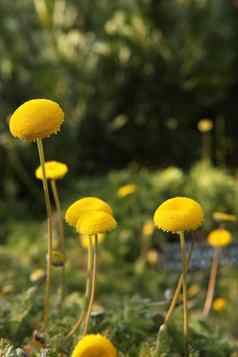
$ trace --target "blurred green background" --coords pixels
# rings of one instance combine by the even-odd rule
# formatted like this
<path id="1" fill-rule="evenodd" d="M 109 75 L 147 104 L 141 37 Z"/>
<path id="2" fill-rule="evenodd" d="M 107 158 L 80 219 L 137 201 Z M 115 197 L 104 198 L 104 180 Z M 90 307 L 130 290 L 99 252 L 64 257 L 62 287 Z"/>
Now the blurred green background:
<path id="1" fill-rule="evenodd" d="M 150 214 L 159 202 L 171 195 L 185 193 L 203 201 L 213 191 L 214 200 L 207 200 L 209 214 L 215 208 L 236 212 L 236 205 L 233 199 L 236 190 L 237 138 L 238 133 L 236 101 L 238 77 L 237 64 L 238 58 L 238 2 L 221 0 L 161 0 L 80 1 L 68 0 L 17 0 L 13 2 L 0 0 L 1 23 L 0 52 L 0 99 L 1 117 L 0 145 L 1 195 L 0 212 L 3 222 L 15 217 L 44 215 L 43 201 L 39 199 L 41 184 L 34 179 L 34 171 L 38 164 L 36 147 L 30 143 L 24 143 L 10 136 L 8 128 L 8 118 L 18 105 L 31 98 L 45 97 L 58 101 L 65 110 L 65 122 L 60 134 L 45 141 L 46 159 L 63 161 L 69 165 L 70 173 L 61 184 L 65 204 L 79 195 L 94 193 L 112 201 L 119 186 L 134 180 L 144 190 L 144 182 L 148 180 L 154 201 L 146 206 L 147 197 L 139 203 L 143 212 Z M 204 145 L 202 133 L 196 127 L 201 118 L 210 118 L 213 122 L 213 128 L 209 134 L 210 162 L 223 170 L 217 171 L 200 170 L 195 164 L 201 159 Z M 159 187 L 160 172 L 168 167 L 179 167 L 188 183 L 174 190 L 169 173 L 166 194 L 154 195 L 153 182 Z M 201 199 L 201 184 L 194 173 L 205 175 L 204 194 Z M 91 189 L 97 181 L 97 191 Z M 198 181 L 195 187 L 191 177 Z M 206 187 L 206 176 L 210 186 Z"/>
<path id="2" fill-rule="evenodd" d="M 214 160 L 219 160 L 220 150 L 231 165 L 237 165 L 237 87 L 238 73 L 237 69 L 238 53 L 238 5 L 236 0 L 166 0 L 162 1 L 144 0 L 93 1 L 59 0 L 17 0 L 13 2 L 1 0 L 0 76 L 1 138 L 1 152 L 3 156 L 9 139 L 6 118 L 16 107 L 29 98 L 46 97 L 59 101 L 65 110 L 66 117 L 63 133 L 47 143 L 48 157 L 67 161 L 70 166 L 78 167 L 81 173 L 123 167 L 132 161 L 151 167 L 165 166 L 171 164 L 187 167 L 200 155 L 200 141 L 197 129 L 197 121 L 202 117 L 211 117 L 215 123 L 213 153 Z M 26 168 L 31 168 L 35 160 L 35 151 L 29 148 L 16 148 Z M 5 173 L 9 165 L 7 160 L 1 160 L 1 172 Z M 216 131 L 225 136 L 225 140 L 216 141 Z M 23 146 L 14 140 L 11 144 Z"/>

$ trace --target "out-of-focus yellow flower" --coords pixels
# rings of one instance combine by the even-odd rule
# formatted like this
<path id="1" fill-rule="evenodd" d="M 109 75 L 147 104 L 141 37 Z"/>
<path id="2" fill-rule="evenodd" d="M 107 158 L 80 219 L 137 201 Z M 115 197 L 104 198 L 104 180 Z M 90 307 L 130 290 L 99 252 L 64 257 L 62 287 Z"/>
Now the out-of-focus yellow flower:
<path id="1" fill-rule="evenodd" d="M 30 276 L 30 281 L 34 283 L 35 282 L 42 281 L 45 277 L 45 271 L 42 269 L 37 269 L 33 271 Z"/>
<path id="2" fill-rule="evenodd" d="M 226 307 L 227 302 L 226 299 L 222 298 L 216 298 L 213 302 L 213 306 L 212 304 L 213 310 L 214 310 L 218 312 L 219 312 L 223 311 Z"/>
<path id="3" fill-rule="evenodd" d="M 58 132 L 64 120 L 64 113 L 60 106 L 55 102 L 51 100 L 45 99 L 34 99 L 26 102 L 17 108 L 11 117 L 9 123 L 10 131 L 13 136 L 23 140 L 31 140 L 42 139 L 47 137 Z"/>
<path id="4" fill-rule="evenodd" d="M 201 119 L 198 123 L 198 130 L 203 133 L 205 133 L 211 131 L 213 127 L 213 121 L 211 119 L 203 118 L 205 119 Z"/>
<path id="5" fill-rule="evenodd" d="M 154 222 L 157 227 L 165 231 L 173 233 L 177 233 L 187 231 L 195 230 L 202 225 L 204 218 L 203 210 L 199 203 L 189 198 L 185 197 L 174 197 L 176 198 L 169 199 L 160 205 L 157 209 L 154 214 Z"/>
<path id="6" fill-rule="evenodd" d="M 234 215 L 221 212 L 214 212 L 213 215 L 213 219 L 217 221 L 224 221 L 233 222 L 237 221 L 237 217 Z"/>
<path id="7" fill-rule="evenodd" d="M 84 212 L 80 215 L 76 225 L 76 228 L 77 232 L 83 235 L 94 235 L 96 234 L 109 232 L 116 228 L 117 227 L 117 223 L 113 216 L 110 214 L 106 212 L 100 211 L 95 211 L 91 210 L 91 211 Z"/>
<path id="8" fill-rule="evenodd" d="M 195 296 L 200 292 L 200 288 L 198 284 L 192 284 L 188 289 L 188 295 L 189 297 L 193 297 Z"/>
<path id="9" fill-rule="evenodd" d="M 80 235 L 80 242 L 83 248 L 87 249 L 89 246 L 89 239 L 88 235 Z M 102 243 L 105 237 L 105 234 L 98 234 L 97 237 L 97 242 L 98 244 Z"/>
<path id="10" fill-rule="evenodd" d="M 65 214 L 65 219 L 67 223 L 73 226 L 76 226 L 79 217 L 83 212 L 87 211 L 87 212 L 92 210 L 95 211 L 101 211 L 106 212 L 111 215 L 113 214 L 111 207 L 104 201 L 103 200 L 96 197 L 86 197 L 76 201 L 68 207 L 68 208 Z"/>
<path id="11" fill-rule="evenodd" d="M 229 231 L 222 228 L 218 228 L 220 229 L 213 230 L 208 236 L 208 242 L 211 246 L 216 247 L 222 247 L 226 246 L 230 244 L 232 240 L 232 236 L 230 232 Z"/>
<path id="12" fill-rule="evenodd" d="M 148 236 L 148 237 L 152 235 L 155 229 L 155 226 L 153 221 L 151 220 L 147 221 L 143 226 L 143 234 L 144 236 Z"/>
<path id="13" fill-rule="evenodd" d="M 117 192 L 117 196 L 120 198 L 123 198 L 136 192 L 138 189 L 136 185 L 132 183 L 128 184 L 127 184 L 120 187 Z"/>
<path id="14" fill-rule="evenodd" d="M 63 178 L 67 173 L 68 172 L 68 168 L 67 165 L 61 162 L 55 161 L 49 161 L 45 163 L 45 169 L 46 177 L 47 179 L 56 180 Z M 40 166 L 36 169 L 35 174 L 36 178 L 42 180 L 43 180 L 43 176 L 42 167 Z"/>
<path id="15" fill-rule="evenodd" d="M 146 259 L 149 264 L 152 265 L 156 265 L 159 261 L 159 257 L 158 252 L 154 249 L 149 249 L 146 255 Z"/>
<path id="16" fill-rule="evenodd" d="M 76 346 L 71 356 L 72 357 L 116 357 L 118 356 L 116 348 L 113 345 L 107 338 L 101 335 L 97 334 L 98 335 L 87 335 L 81 339 L 80 340 Z"/>

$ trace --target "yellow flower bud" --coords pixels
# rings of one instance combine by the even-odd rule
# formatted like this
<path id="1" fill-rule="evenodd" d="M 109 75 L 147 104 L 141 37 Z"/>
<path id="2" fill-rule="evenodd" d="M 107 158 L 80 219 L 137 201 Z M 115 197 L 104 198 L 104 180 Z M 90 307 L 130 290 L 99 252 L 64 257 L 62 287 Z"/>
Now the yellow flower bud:
<path id="1" fill-rule="evenodd" d="M 117 192 L 117 194 L 119 198 L 123 198 L 136 192 L 137 191 L 137 187 L 136 185 L 131 183 L 131 184 L 124 185 L 119 188 Z"/>
<path id="2" fill-rule="evenodd" d="M 95 335 L 87 335 L 82 338 L 75 347 L 71 357 L 116 357 L 118 356 L 116 348 L 113 345 L 107 338 L 99 334 Z"/>
<path id="3" fill-rule="evenodd" d="M 55 102 L 51 100 L 45 99 L 34 99 L 26 102 L 16 109 L 12 115 L 9 122 L 10 131 L 13 136 L 23 140 L 31 140 L 42 139 L 47 137 L 58 132 L 64 120 L 64 113 L 60 106 Z"/>
<path id="4" fill-rule="evenodd" d="M 173 233 L 177 233 L 187 231 L 195 230 L 202 225 L 204 218 L 203 210 L 199 203 L 189 198 L 185 197 L 174 197 L 176 198 L 169 199 L 160 205 L 155 212 L 154 217 L 154 222 L 157 227 L 165 231 Z"/>
<path id="5" fill-rule="evenodd" d="M 109 232 L 116 228 L 117 227 L 117 223 L 113 216 L 106 212 L 100 211 L 89 211 L 87 212 L 83 212 L 80 216 L 77 223 L 76 228 L 77 232 L 84 235 L 94 235 L 100 233 L 104 233 Z"/>
<path id="6" fill-rule="evenodd" d="M 214 230 L 208 235 L 208 242 L 211 246 L 216 247 L 223 247 L 229 245 L 232 241 L 232 236 L 230 232 L 229 231 L 222 228 Z"/>
<path id="7" fill-rule="evenodd" d="M 68 168 L 66 164 L 56 161 L 49 161 L 45 163 L 45 171 L 46 177 L 47 179 L 56 180 L 63 178 L 67 173 L 68 172 Z M 35 174 L 36 178 L 42 180 L 43 180 L 43 176 L 42 167 L 40 166 L 36 169 Z"/>
<path id="8" fill-rule="evenodd" d="M 78 200 L 69 206 L 65 214 L 65 219 L 67 223 L 75 227 L 79 217 L 83 212 L 87 211 L 96 210 L 106 212 L 111 215 L 112 215 L 112 210 L 110 206 L 104 201 L 103 200 L 96 197 L 85 197 L 83 198 Z"/>

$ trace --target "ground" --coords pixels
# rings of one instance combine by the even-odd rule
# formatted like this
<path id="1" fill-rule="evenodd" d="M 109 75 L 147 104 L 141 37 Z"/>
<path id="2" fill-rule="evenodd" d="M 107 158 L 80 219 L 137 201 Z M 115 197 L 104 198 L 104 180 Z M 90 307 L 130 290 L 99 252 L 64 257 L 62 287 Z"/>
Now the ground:
<path id="1" fill-rule="evenodd" d="M 183 356 L 182 317 L 181 297 L 173 316 L 167 327 L 158 333 L 181 270 L 180 264 L 179 251 L 174 255 L 178 244 L 177 238 L 157 230 L 151 225 L 152 215 L 157 206 L 166 199 L 178 195 L 185 195 L 198 200 L 205 210 L 205 226 L 197 233 L 194 251 L 194 258 L 188 281 L 189 287 L 190 329 L 190 356 L 238 356 L 237 331 L 237 289 L 236 244 L 237 222 L 224 224 L 233 234 L 232 245 L 224 250 L 219 272 L 215 296 L 224 299 L 224 306 L 211 311 L 208 318 L 201 317 L 208 281 L 212 250 L 207 244 L 207 233 L 219 224 L 212 218 L 215 211 L 227 212 L 236 215 L 237 211 L 236 198 L 238 192 L 234 173 L 228 173 L 223 170 L 199 163 L 186 172 L 174 167 L 156 171 L 150 171 L 133 167 L 127 170 L 113 172 L 97 177 L 80 177 L 59 185 L 64 210 L 72 202 L 80 197 L 91 195 L 100 197 L 110 203 L 118 223 L 118 229 L 107 235 L 98 247 L 97 286 L 94 310 L 89 329 L 90 333 L 99 332 L 108 336 L 120 352 L 120 357 L 147 356 Z M 80 314 L 84 301 L 85 277 L 87 250 L 83 248 L 77 235 L 71 227 L 65 225 L 66 249 L 66 276 L 67 294 L 60 312 L 58 294 L 60 268 L 53 268 L 54 280 L 52 291 L 49 329 L 45 345 L 37 343 L 33 337 L 33 330 L 39 330 L 42 314 L 44 287 L 45 280 L 44 276 L 47 236 L 45 219 L 42 212 L 38 219 L 18 202 L 16 206 L 16 214 L 5 222 L 3 230 L 5 239 L 0 247 L 0 336 L 0 356 L 24 356 L 23 351 L 32 352 L 31 356 L 40 356 L 40 350 L 48 349 L 48 356 L 69 356 L 79 337 L 79 333 L 65 341 L 64 337 Z M 136 185 L 130 194 L 118 195 L 118 188 L 128 183 Z M 204 257 L 199 255 L 200 249 L 211 252 Z M 39 204 L 43 205 L 42 197 L 38 196 Z M 191 243 L 191 235 L 187 234 L 187 240 Z M 57 240 L 57 229 L 53 234 Z"/>

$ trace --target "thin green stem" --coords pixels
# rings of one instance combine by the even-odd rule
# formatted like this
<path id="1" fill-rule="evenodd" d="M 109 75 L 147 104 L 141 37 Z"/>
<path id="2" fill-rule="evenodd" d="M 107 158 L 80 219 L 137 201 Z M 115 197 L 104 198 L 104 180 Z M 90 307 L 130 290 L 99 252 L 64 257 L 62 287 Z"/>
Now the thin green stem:
<path id="1" fill-rule="evenodd" d="M 91 270 L 93 258 L 93 245 L 92 238 L 93 237 L 89 236 L 88 256 L 87 269 L 87 281 L 86 286 L 85 297 L 84 306 L 79 318 L 73 326 L 70 331 L 67 335 L 66 338 L 68 338 L 72 336 L 80 327 L 82 323 L 85 318 L 87 311 L 89 302 L 89 298 L 91 289 Z"/>
<path id="2" fill-rule="evenodd" d="M 183 283 L 183 273 L 182 273 L 179 278 L 176 289 L 175 291 L 172 299 L 168 310 L 165 317 L 164 324 L 168 323 L 173 313 L 176 306 Z M 193 239 L 191 246 L 187 259 L 187 263 L 186 274 L 188 271 L 189 265 L 191 258 L 194 246 L 194 241 Z"/>
<path id="3" fill-rule="evenodd" d="M 209 281 L 206 298 L 203 310 L 203 316 L 207 317 L 209 313 L 211 308 L 215 290 L 217 273 L 218 271 L 220 255 L 221 251 L 218 247 L 214 249 L 212 265 L 210 275 Z"/>
<path id="4" fill-rule="evenodd" d="M 60 250 L 64 256 L 65 251 L 64 247 L 65 245 L 64 230 L 64 225 L 63 221 L 62 212 L 59 195 L 57 187 L 56 182 L 55 180 L 51 180 L 51 186 L 55 204 L 57 212 L 59 225 L 60 241 Z M 61 269 L 61 275 L 60 300 L 60 307 L 61 309 L 62 305 L 65 293 L 65 265 L 63 265 Z"/>
<path id="5" fill-rule="evenodd" d="M 64 251 L 64 245 L 65 241 L 64 234 L 64 225 L 63 221 L 62 212 L 59 195 L 57 186 L 55 180 L 51 180 L 51 186 L 54 199 L 57 212 L 59 225 L 60 237 L 60 248 L 63 253 Z"/>
<path id="6" fill-rule="evenodd" d="M 188 355 L 188 328 L 189 330 L 188 323 L 188 315 L 187 296 L 187 265 L 186 248 L 186 244 L 184 235 L 183 231 L 179 233 L 180 239 L 180 243 L 182 260 L 183 272 L 183 279 L 182 277 L 183 283 L 183 305 L 184 319 L 183 323 L 184 341 L 184 351 L 185 357 L 189 356 Z"/>
<path id="7" fill-rule="evenodd" d="M 46 288 L 44 302 L 44 310 L 43 317 L 44 329 L 47 329 L 48 325 L 49 312 L 50 298 L 51 280 L 52 272 L 52 245 L 53 237 L 52 214 L 52 210 L 50 201 L 48 185 L 46 177 L 45 166 L 45 158 L 43 144 L 41 139 L 37 139 L 37 145 L 39 156 L 43 177 L 43 186 L 45 203 L 47 212 L 48 220 L 48 246 L 47 265 L 47 269 Z"/>
<path id="8" fill-rule="evenodd" d="M 93 259 L 91 269 L 91 289 L 90 294 L 88 307 L 84 323 L 83 335 L 85 336 L 87 334 L 89 321 L 91 315 L 93 303 L 94 301 L 95 292 L 96 282 L 96 259 L 97 241 L 97 233 L 94 238 L 95 238 L 93 242 Z"/>

